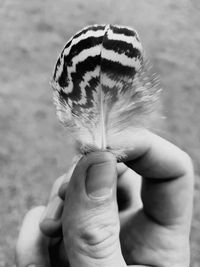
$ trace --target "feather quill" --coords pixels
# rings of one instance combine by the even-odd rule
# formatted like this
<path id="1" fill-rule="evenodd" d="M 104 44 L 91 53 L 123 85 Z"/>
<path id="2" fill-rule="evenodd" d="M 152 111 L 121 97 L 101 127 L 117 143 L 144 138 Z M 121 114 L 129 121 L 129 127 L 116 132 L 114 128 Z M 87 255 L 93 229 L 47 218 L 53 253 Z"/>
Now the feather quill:
<path id="1" fill-rule="evenodd" d="M 159 97 L 160 89 L 159 83 L 155 75 L 149 75 L 148 65 L 144 58 L 144 54 L 140 40 L 136 31 L 129 27 L 112 25 L 93 25 L 85 28 L 80 31 L 71 38 L 65 46 L 57 61 L 52 81 L 54 100 L 59 120 L 67 127 L 76 141 L 79 152 L 86 153 L 96 150 L 110 150 L 119 158 L 124 156 L 123 154 L 127 147 L 131 146 L 128 136 L 134 134 L 139 129 L 149 127 L 152 116 L 156 109 L 156 103 Z"/>

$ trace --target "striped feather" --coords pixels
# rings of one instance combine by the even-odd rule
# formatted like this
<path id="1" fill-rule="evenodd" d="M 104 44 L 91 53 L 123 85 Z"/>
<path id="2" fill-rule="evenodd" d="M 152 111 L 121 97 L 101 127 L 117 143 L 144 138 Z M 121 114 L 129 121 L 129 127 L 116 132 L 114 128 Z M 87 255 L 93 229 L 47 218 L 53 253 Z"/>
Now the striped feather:
<path id="1" fill-rule="evenodd" d="M 69 130 L 77 142 L 79 149 L 82 153 L 86 153 L 92 150 L 101 149 L 107 149 L 111 150 L 118 156 L 123 155 L 123 150 L 130 145 L 127 136 L 131 135 L 138 129 L 148 126 L 151 115 L 155 109 L 156 103 L 160 89 L 156 77 L 148 75 L 148 68 L 144 58 L 142 46 L 138 35 L 136 31 L 128 27 L 112 25 L 93 25 L 85 28 L 72 37 L 68 42 L 61 53 L 56 65 L 52 81 L 52 86 L 54 90 L 54 99 L 59 119 Z"/>

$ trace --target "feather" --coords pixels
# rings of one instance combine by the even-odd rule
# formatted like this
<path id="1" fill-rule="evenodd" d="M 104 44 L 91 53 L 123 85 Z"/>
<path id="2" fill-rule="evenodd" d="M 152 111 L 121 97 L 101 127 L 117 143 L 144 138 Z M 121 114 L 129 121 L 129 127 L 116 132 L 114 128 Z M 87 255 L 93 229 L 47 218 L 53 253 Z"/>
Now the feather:
<path id="1" fill-rule="evenodd" d="M 159 84 L 156 76 L 149 75 L 149 68 L 144 56 L 143 49 L 137 32 L 129 27 L 112 25 L 92 25 L 83 29 L 72 37 L 65 46 L 57 62 L 51 84 L 53 88 L 54 100 L 59 120 L 67 127 L 76 141 L 78 149 L 81 153 L 86 153 L 95 150 L 111 150 L 118 158 L 123 156 L 124 150 L 131 145 L 128 136 L 136 132 L 140 129 L 149 127 L 152 115 L 154 113 L 160 90 Z"/>

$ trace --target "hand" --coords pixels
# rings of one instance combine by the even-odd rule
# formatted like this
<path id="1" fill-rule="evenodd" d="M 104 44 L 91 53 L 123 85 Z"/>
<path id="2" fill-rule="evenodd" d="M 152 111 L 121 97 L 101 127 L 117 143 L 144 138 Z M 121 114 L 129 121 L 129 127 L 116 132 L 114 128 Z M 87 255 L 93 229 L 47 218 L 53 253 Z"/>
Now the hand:
<path id="1" fill-rule="evenodd" d="M 117 166 L 114 158 L 111 154 L 103 152 L 93 153 L 82 158 L 77 165 L 66 190 L 60 190 L 61 197 L 65 198 L 64 209 L 62 218 L 63 238 L 53 239 L 54 253 L 54 260 L 57 256 L 65 262 L 67 254 L 71 266 L 121 266 L 126 266 L 121 253 L 121 248 L 127 264 L 136 264 L 133 266 L 174 266 L 178 267 L 189 266 L 189 236 L 192 210 L 193 188 L 193 173 L 191 161 L 187 154 L 165 140 L 149 132 L 145 132 L 134 140 L 132 149 L 126 151 L 127 157 L 126 165 L 130 168 Z M 125 210 L 120 212 L 121 226 L 120 234 L 121 246 L 119 240 L 119 219 L 116 201 L 116 171 L 117 167 L 119 175 L 118 182 L 119 192 L 126 192 L 120 197 L 125 196 L 127 205 Z M 139 179 L 131 169 L 140 174 L 143 178 L 142 191 L 141 195 L 143 207 L 139 209 L 140 203 L 137 196 L 132 195 L 132 187 L 129 183 L 134 179 Z M 54 225 L 50 219 L 43 222 L 43 231 L 50 235 L 57 234 L 60 227 L 55 225 L 62 222 L 58 219 Z M 39 260 L 41 252 L 34 256 Z M 106 187 L 112 190 L 97 190 Z M 25 255 L 21 257 L 30 263 Z M 20 258 L 20 248 L 18 249 L 18 258 Z M 39 246 L 35 243 L 34 250 L 36 246 L 39 251 Z M 27 227 L 22 227 L 22 231 Z"/>

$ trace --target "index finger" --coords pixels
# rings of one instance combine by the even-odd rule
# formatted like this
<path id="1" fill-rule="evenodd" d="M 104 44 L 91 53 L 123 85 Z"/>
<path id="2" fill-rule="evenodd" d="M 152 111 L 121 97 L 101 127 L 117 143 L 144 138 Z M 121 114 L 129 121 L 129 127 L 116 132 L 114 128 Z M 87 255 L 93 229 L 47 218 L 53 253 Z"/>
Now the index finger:
<path id="1" fill-rule="evenodd" d="M 142 176 L 147 178 L 164 179 L 168 179 L 178 177 L 185 175 L 186 172 L 191 171 L 192 166 L 190 157 L 182 150 L 173 144 L 159 136 L 148 131 L 143 131 L 140 136 L 134 136 L 134 144 L 130 150 L 126 150 L 126 165 L 135 171 Z"/>
<path id="2" fill-rule="evenodd" d="M 143 177 L 142 198 L 145 213 L 156 221 L 162 224 L 173 224 L 182 223 L 190 220 L 192 211 L 193 191 L 193 169 L 190 157 L 182 150 L 166 140 L 148 131 L 145 131 L 135 139 L 133 149 L 126 151 L 127 158 L 125 164 Z"/>

